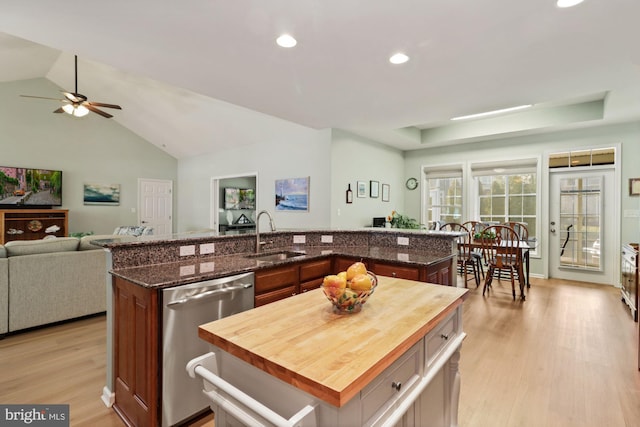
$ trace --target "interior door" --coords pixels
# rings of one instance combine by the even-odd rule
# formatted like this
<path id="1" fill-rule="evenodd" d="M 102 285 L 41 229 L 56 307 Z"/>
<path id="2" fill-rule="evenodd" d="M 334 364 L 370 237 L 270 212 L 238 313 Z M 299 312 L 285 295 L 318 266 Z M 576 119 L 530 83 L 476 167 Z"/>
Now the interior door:
<path id="1" fill-rule="evenodd" d="M 141 225 L 145 225 L 153 228 L 153 235 L 172 234 L 172 181 L 148 179 L 139 179 L 139 218 Z"/>
<path id="2" fill-rule="evenodd" d="M 614 171 L 602 169 L 581 169 L 580 170 L 550 173 L 549 211 L 549 276 L 554 278 L 615 285 L 616 247 L 612 224 L 615 219 L 615 195 Z"/>

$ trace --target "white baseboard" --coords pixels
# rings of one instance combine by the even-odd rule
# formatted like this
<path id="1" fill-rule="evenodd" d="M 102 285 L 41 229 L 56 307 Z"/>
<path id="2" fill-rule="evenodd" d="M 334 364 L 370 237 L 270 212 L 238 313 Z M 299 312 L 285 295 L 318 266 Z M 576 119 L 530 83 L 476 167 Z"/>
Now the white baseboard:
<path id="1" fill-rule="evenodd" d="M 111 391 L 106 385 L 103 389 L 101 398 L 106 407 L 111 408 L 113 405 L 115 401 L 115 393 L 111 392 Z"/>

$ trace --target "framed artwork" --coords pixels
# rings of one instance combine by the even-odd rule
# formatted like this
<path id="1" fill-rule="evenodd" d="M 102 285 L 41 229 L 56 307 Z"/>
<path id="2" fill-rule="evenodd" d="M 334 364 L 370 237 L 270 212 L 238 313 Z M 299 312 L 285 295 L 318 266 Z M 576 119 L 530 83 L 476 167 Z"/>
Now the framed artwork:
<path id="1" fill-rule="evenodd" d="M 366 197 L 366 183 L 363 181 L 357 181 L 357 197 L 362 198 Z"/>
<path id="2" fill-rule="evenodd" d="M 382 201 L 385 202 L 389 202 L 390 192 L 390 185 L 388 184 L 382 184 Z"/>
<path id="3" fill-rule="evenodd" d="M 100 184 L 84 184 L 83 199 L 85 205 L 93 205 L 116 206 L 120 205 L 120 184 L 112 184 L 108 185 Z"/>
<path id="4" fill-rule="evenodd" d="M 296 178 L 280 179 L 275 181 L 275 209 L 279 211 L 296 211 L 300 212 L 309 210 L 309 177 L 302 178 Z"/>
<path id="5" fill-rule="evenodd" d="M 373 198 L 378 198 L 379 196 L 379 182 L 377 181 L 370 181 L 370 197 Z"/>
<path id="6" fill-rule="evenodd" d="M 640 178 L 633 178 L 629 179 L 629 195 L 632 196 L 640 196 Z"/>

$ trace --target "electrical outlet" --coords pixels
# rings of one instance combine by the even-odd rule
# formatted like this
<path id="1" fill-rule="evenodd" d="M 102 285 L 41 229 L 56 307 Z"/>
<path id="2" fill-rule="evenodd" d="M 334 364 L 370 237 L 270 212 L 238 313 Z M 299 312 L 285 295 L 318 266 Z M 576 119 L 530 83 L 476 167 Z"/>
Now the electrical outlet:
<path id="1" fill-rule="evenodd" d="M 409 244 L 409 238 L 407 237 L 399 237 L 401 236 L 397 237 L 397 244 L 399 245 L 408 246 Z"/>
<path id="2" fill-rule="evenodd" d="M 180 276 L 192 275 L 195 274 L 195 265 L 188 265 L 186 266 L 181 266 L 180 269 Z"/>
<path id="3" fill-rule="evenodd" d="M 213 272 L 215 269 L 215 263 L 213 262 L 203 262 L 205 263 L 200 263 L 200 273 L 206 273 Z"/>
<path id="4" fill-rule="evenodd" d="M 293 243 L 296 244 L 305 244 L 306 240 L 306 236 L 304 235 L 294 235 L 293 238 Z"/>
<path id="5" fill-rule="evenodd" d="M 215 253 L 215 244 L 213 243 L 207 243 L 205 244 L 200 244 L 199 253 L 202 255 Z"/>
<path id="6" fill-rule="evenodd" d="M 180 256 L 184 256 L 195 255 L 195 245 L 189 245 L 187 246 L 181 246 L 180 249 Z"/>
<path id="7" fill-rule="evenodd" d="M 333 236 L 331 235 L 322 235 L 321 238 L 321 243 L 333 243 Z"/>

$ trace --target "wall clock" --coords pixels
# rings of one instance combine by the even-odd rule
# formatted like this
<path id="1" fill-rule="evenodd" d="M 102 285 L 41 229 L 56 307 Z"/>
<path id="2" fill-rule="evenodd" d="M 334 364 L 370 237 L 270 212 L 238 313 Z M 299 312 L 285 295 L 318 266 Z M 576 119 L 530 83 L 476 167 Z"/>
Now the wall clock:
<path id="1" fill-rule="evenodd" d="M 409 178 L 406 182 L 406 185 L 407 189 L 411 190 L 415 190 L 418 186 L 418 182 L 417 179 L 412 177 L 413 178 Z"/>

